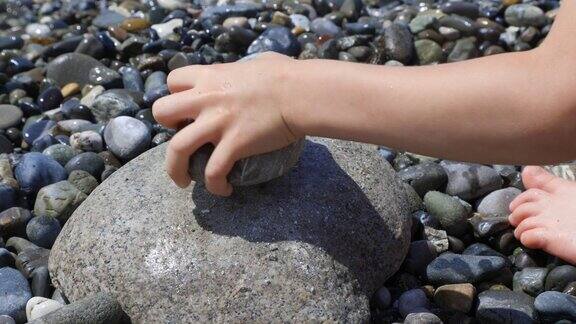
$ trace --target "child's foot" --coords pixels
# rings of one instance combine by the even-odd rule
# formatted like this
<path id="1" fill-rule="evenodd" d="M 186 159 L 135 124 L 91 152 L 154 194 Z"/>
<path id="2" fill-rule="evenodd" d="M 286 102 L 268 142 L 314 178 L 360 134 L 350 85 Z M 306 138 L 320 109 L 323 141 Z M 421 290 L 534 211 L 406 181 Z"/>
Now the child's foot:
<path id="1" fill-rule="evenodd" d="M 509 218 L 511 224 L 516 227 L 515 236 L 525 246 L 532 249 L 541 249 L 570 263 L 576 264 L 576 183 L 555 176 L 540 167 L 530 166 L 525 168 L 522 174 L 523 183 L 527 190 L 518 196 L 510 205 L 511 214 Z"/>

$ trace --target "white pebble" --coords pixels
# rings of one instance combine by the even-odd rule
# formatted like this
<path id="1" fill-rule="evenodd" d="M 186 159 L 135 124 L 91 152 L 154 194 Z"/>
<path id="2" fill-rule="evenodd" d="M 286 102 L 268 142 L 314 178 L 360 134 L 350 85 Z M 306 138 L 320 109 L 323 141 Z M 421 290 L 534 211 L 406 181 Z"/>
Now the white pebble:
<path id="1" fill-rule="evenodd" d="M 84 151 L 99 152 L 103 151 L 103 141 L 101 135 L 94 131 L 89 130 L 75 133 L 70 136 L 70 145 L 72 148 Z"/>
<path id="2" fill-rule="evenodd" d="M 49 36 L 50 36 L 51 32 L 50 27 L 44 24 L 33 23 L 27 25 L 25 30 L 27 34 L 34 38 L 45 38 Z"/>
<path id="3" fill-rule="evenodd" d="M 42 297 L 34 297 L 27 301 L 26 308 L 26 312 L 27 320 L 30 321 L 41 317 L 58 309 L 62 307 L 63 305 L 57 301 L 50 299 Z"/>
<path id="4" fill-rule="evenodd" d="M 183 20 L 178 18 L 176 18 L 162 24 L 156 24 L 151 26 L 151 28 L 155 30 L 160 38 L 164 38 L 172 34 L 173 33 L 175 28 L 182 27 L 183 25 Z"/>

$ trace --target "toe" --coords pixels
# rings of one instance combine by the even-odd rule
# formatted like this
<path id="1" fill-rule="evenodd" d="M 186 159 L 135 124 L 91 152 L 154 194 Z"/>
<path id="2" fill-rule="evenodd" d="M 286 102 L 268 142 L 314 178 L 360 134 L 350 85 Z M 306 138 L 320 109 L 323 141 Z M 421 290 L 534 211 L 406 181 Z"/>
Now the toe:
<path id="1" fill-rule="evenodd" d="M 515 237 L 520 240 L 523 233 L 529 230 L 535 229 L 538 228 L 546 228 L 545 223 L 546 222 L 540 218 L 542 217 L 530 217 L 519 223 L 514 232 Z"/>
<path id="2" fill-rule="evenodd" d="M 526 166 L 522 172 L 522 179 L 524 186 L 528 189 L 537 188 L 548 192 L 553 191 L 557 184 L 563 182 L 563 179 L 555 176 L 550 173 L 543 168 L 538 166 Z"/>
<path id="3" fill-rule="evenodd" d="M 548 234 L 546 229 L 542 228 L 535 228 L 533 229 L 527 230 L 521 234 L 520 239 L 521 243 L 525 246 L 531 249 L 543 249 L 546 247 L 548 240 Z"/>
<path id="4" fill-rule="evenodd" d="M 517 226 L 523 221 L 529 218 L 539 214 L 541 210 L 541 208 L 537 203 L 533 202 L 527 202 L 522 204 L 515 208 L 511 214 L 510 214 L 508 219 L 511 225 Z"/>
<path id="5" fill-rule="evenodd" d="M 511 202 L 509 207 L 512 212 L 518 207 L 523 204 L 529 202 L 535 202 L 545 197 L 548 197 L 549 193 L 543 190 L 535 188 L 533 188 L 524 192 L 519 195 Z"/>

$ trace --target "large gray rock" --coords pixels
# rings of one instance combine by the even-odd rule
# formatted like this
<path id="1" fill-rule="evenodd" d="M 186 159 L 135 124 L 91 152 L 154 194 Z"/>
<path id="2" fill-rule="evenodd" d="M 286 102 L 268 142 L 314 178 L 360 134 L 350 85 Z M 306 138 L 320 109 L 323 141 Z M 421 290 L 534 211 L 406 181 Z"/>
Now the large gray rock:
<path id="1" fill-rule="evenodd" d="M 405 192 L 390 166 L 376 154 L 376 146 L 325 139 L 307 141 L 297 166 L 284 176 L 258 186 L 238 187 L 231 198 L 221 198 L 208 194 L 200 184 L 185 190 L 177 189 L 164 172 L 165 145 L 153 149 L 131 161 L 101 184 L 76 211 L 64 227 L 52 250 L 49 267 L 55 285 L 72 301 L 99 291 L 112 292 L 134 322 L 229 322 L 312 321 L 333 320 L 345 322 L 358 322 L 369 320 L 369 298 L 382 283 L 399 268 L 409 245 L 410 216 L 405 201 Z"/>
<path id="2" fill-rule="evenodd" d="M 69 83 L 75 82 L 83 86 L 89 82 L 89 71 L 95 67 L 105 68 L 105 66 L 97 60 L 90 56 L 78 53 L 67 53 L 59 56 L 49 63 L 46 68 L 46 76 L 56 82 L 58 86 L 63 86 Z"/>

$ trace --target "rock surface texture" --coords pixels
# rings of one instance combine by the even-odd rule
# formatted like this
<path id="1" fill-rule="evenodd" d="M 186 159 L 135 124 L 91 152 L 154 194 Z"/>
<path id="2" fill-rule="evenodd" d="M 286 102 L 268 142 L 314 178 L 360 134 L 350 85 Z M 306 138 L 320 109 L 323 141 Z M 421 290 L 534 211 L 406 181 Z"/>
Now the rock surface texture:
<path id="1" fill-rule="evenodd" d="M 134 322 L 150 322 L 213 321 L 217 322 L 324 321 L 361 322 L 370 319 L 368 299 L 382 283 L 399 268 L 409 244 L 410 217 L 403 188 L 386 162 L 375 155 L 373 145 L 322 139 L 307 140 L 297 166 L 284 176 L 262 185 L 238 188 L 230 199 L 209 195 L 200 184 L 181 191 L 173 185 L 163 169 L 165 145 L 143 154 L 112 175 L 89 196 L 65 225 L 52 250 L 49 266 L 54 284 L 72 301 L 99 291 L 111 292 Z"/>

